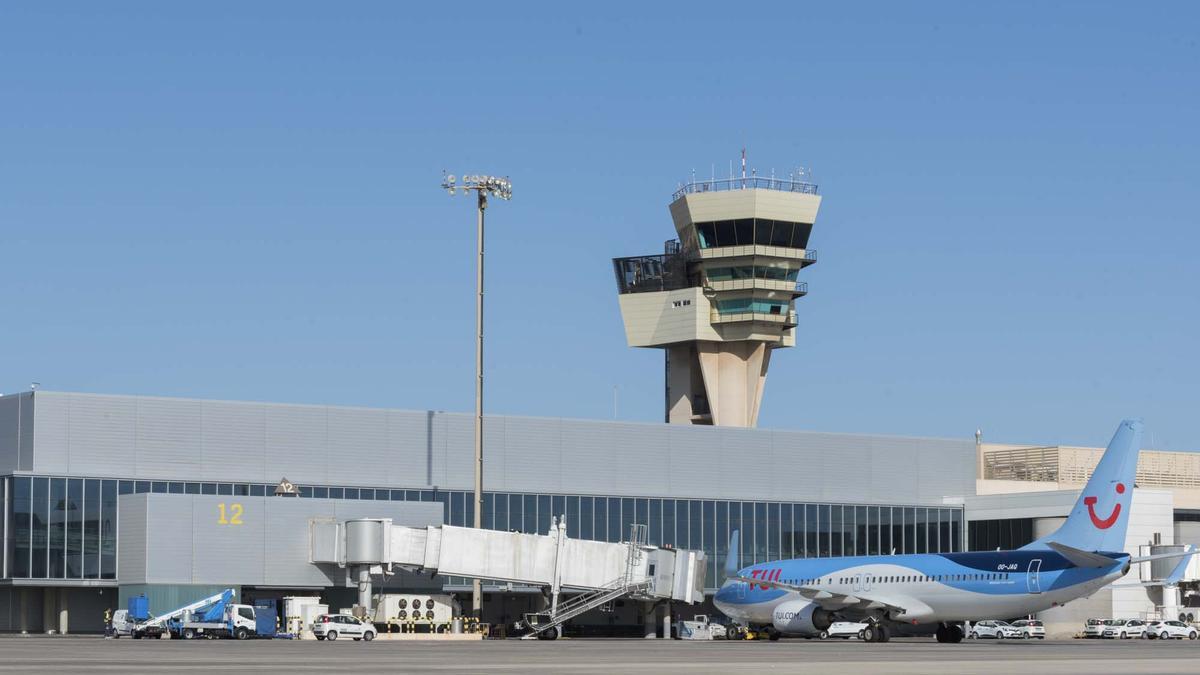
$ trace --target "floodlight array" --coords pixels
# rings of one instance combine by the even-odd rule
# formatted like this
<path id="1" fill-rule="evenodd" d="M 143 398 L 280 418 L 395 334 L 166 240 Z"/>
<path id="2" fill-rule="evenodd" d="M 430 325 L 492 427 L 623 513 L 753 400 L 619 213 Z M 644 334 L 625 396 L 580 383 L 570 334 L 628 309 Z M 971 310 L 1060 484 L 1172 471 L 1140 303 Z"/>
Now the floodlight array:
<path id="1" fill-rule="evenodd" d="M 444 176 L 442 187 L 447 190 L 449 194 L 454 195 L 460 190 L 465 194 L 473 190 L 483 194 L 506 200 L 512 199 L 512 184 L 508 178 L 485 175 L 463 175 L 460 183 L 452 173 Z"/>

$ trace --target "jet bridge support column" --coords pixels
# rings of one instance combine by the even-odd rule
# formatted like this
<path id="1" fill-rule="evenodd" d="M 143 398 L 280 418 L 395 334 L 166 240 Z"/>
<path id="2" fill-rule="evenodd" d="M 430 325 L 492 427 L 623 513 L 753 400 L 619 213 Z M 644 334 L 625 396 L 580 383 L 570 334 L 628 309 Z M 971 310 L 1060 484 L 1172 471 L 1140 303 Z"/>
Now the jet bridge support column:
<path id="1" fill-rule="evenodd" d="M 644 639 L 655 639 L 657 636 L 657 617 L 658 603 L 653 601 L 643 602 L 643 609 Z"/>
<path id="2" fill-rule="evenodd" d="M 664 639 L 671 639 L 671 625 L 672 621 L 671 612 L 671 603 L 667 601 L 663 603 L 663 609 L 662 628 Z"/>
<path id="3" fill-rule="evenodd" d="M 357 606 L 361 608 L 364 616 L 372 613 L 372 606 L 371 608 L 373 586 L 370 571 L 370 566 L 366 565 L 360 565 L 355 568 L 354 572 L 357 579 Z"/>

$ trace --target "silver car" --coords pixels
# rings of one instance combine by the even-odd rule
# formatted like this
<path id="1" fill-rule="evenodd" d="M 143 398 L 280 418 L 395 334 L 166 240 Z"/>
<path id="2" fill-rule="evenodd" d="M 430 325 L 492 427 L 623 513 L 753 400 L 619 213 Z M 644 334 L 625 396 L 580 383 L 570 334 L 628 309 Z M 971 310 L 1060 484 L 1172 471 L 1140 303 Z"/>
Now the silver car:
<path id="1" fill-rule="evenodd" d="M 317 617 L 314 621 L 312 629 L 317 640 L 326 640 L 333 641 L 341 637 L 349 637 L 355 640 L 372 641 L 375 637 L 377 632 L 373 624 L 365 622 L 353 616 L 340 614 L 325 614 Z"/>

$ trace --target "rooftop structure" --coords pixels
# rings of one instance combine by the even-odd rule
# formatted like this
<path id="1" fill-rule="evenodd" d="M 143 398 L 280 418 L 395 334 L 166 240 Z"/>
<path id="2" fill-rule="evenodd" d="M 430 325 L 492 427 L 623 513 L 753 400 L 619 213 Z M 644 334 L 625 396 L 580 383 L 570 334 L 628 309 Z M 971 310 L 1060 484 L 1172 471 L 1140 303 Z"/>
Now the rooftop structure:
<path id="1" fill-rule="evenodd" d="M 807 247 L 821 201 L 816 185 L 802 180 L 745 176 L 744 157 L 742 177 L 689 182 L 677 190 L 669 207 L 678 238 L 667 241 L 662 254 L 613 259 L 628 345 L 665 350 L 665 420 L 670 423 L 752 427 L 756 425 L 772 350 L 794 346 L 797 317 L 794 301 L 807 294 L 807 284 L 797 279 L 801 270 L 816 262 L 816 252 Z"/>

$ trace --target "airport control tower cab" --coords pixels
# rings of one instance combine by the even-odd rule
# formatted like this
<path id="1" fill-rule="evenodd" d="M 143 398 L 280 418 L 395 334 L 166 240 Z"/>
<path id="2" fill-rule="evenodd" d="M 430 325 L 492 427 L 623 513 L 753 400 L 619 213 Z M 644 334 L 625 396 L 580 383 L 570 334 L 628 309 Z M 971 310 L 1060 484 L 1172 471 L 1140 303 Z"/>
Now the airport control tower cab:
<path id="1" fill-rule="evenodd" d="M 666 360 L 666 421 L 670 423 L 756 427 L 769 362 L 774 349 L 794 346 L 797 320 L 794 302 L 808 290 L 798 274 L 816 261 L 816 252 L 807 247 L 820 204 L 817 187 L 802 171 L 783 178 L 746 175 L 744 151 L 741 177 L 695 181 L 682 185 L 674 194 L 669 208 L 679 239 L 667 241 L 663 254 L 614 259 L 620 306 L 629 346 L 663 348 Z"/>

